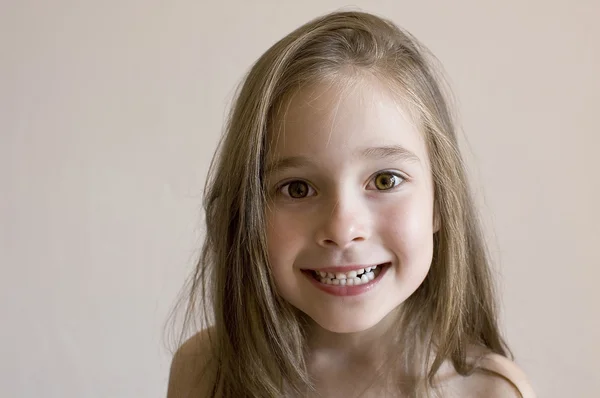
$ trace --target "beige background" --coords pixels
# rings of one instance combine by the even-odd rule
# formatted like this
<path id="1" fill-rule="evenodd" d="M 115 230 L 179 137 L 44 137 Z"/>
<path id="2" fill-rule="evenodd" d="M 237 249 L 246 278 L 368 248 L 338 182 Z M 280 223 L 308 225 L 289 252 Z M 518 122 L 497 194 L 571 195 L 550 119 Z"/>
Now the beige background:
<path id="1" fill-rule="evenodd" d="M 541 397 L 597 397 L 600 392 L 599 255 L 599 186 L 600 24 L 600 4 L 597 0 L 413 1 L 233 1 L 216 2 L 128 0 L 100 2 L 2 0 L 0 12 L 0 397 L 162 397 L 165 393 L 170 356 L 161 343 L 161 327 L 177 293 L 196 256 L 202 234 L 200 203 L 201 187 L 235 86 L 254 60 L 280 37 L 313 17 L 349 4 L 389 17 L 424 41 L 442 61 L 455 91 L 469 145 L 467 154 L 485 219 L 503 291 L 503 326 L 520 365 L 525 369 Z"/>

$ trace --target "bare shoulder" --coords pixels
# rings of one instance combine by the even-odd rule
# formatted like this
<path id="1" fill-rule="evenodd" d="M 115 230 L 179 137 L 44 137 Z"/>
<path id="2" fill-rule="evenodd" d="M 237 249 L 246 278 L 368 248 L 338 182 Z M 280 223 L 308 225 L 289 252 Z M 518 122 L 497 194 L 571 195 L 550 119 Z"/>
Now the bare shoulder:
<path id="1" fill-rule="evenodd" d="M 208 396 L 212 390 L 212 382 L 214 379 L 214 367 L 212 364 L 210 337 L 212 329 L 206 329 L 196 334 L 186 341 L 176 352 L 173 357 L 170 370 L 167 398 L 184 398 L 191 397 Z"/>
<path id="2" fill-rule="evenodd" d="M 535 394 L 525 374 L 518 365 L 509 359 L 501 355 L 494 353 L 489 353 L 484 356 L 480 362 L 481 369 L 474 373 L 480 375 L 481 382 L 495 394 L 491 395 L 485 395 L 492 397 L 504 397 L 535 398 Z"/>
<path id="3" fill-rule="evenodd" d="M 479 366 L 470 376 L 462 376 L 457 373 L 450 364 L 446 364 L 445 372 L 440 381 L 442 382 L 441 387 L 444 392 L 443 396 L 468 398 L 535 398 L 535 395 L 524 372 L 511 360 L 503 356 L 493 353 L 489 353 L 484 355 L 476 355 Z"/>

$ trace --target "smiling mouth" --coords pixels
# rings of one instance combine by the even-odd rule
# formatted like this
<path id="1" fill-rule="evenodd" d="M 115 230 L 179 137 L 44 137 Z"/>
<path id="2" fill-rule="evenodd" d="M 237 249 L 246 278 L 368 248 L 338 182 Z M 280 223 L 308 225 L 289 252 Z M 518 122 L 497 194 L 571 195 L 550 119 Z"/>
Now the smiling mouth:
<path id="1" fill-rule="evenodd" d="M 314 279 L 322 284 L 338 286 L 355 286 L 367 284 L 377 278 L 384 268 L 390 265 L 390 262 L 378 265 L 372 266 L 346 272 L 327 272 L 316 270 L 308 270 L 302 271 L 308 274 Z"/>

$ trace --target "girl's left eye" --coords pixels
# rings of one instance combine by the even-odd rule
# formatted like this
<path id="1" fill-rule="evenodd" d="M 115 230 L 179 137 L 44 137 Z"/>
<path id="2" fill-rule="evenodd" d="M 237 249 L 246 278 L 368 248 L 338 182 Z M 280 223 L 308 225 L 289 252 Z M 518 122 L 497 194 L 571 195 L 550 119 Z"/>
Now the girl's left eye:
<path id="1" fill-rule="evenodd" d="M 387 171 L 388 172 L 382 172 L 377 174 L 373 180 L 372 180 L 377 190 L 384 191 L 391 190 L 399 185 L 404 182 L 405 178 L 399 174 Z"/>

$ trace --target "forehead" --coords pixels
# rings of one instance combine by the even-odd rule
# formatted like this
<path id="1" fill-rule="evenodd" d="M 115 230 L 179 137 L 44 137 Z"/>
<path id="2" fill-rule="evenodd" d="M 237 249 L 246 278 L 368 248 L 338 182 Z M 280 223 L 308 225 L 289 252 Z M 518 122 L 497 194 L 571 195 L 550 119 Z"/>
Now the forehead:
<path id="1" fill-rule="evenodd" d="M 324 83 L 306 86 L 293 93 L 282 104 L 272 126 L 268 154 L 271 159 L 281 157 L 300 155 L 305 156 L 329 156 L 347 153 L 356 153 L 357 149 L 390 146 L 400 146 L 411 151 L 427 164 L 427 152 L 423 137 L 407 106 L 387 88 L 377 81 L 369 81 L 346 85 L 342 87 Z"/>

